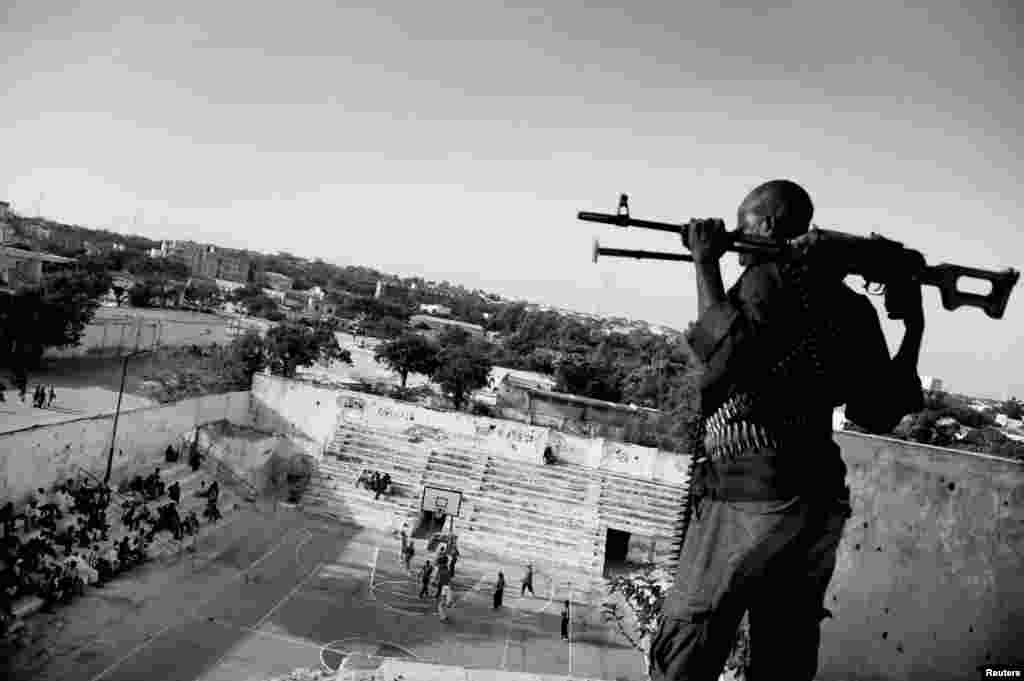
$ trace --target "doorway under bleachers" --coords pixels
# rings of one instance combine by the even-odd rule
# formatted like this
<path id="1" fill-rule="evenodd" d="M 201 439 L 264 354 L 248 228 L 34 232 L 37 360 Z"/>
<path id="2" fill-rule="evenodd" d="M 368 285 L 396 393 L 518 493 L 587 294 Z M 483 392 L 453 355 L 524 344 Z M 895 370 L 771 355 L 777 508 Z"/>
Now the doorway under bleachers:
<path id="1" fill-rule="evenodd" d="M 642 569 L 644 565 L 653 562 L 655 543 L 653 538 L 623 530 L 609 527 L 606 532 L 604 556 L 603 575 L 607 577 L 623 576 L 632 572 Z"/>

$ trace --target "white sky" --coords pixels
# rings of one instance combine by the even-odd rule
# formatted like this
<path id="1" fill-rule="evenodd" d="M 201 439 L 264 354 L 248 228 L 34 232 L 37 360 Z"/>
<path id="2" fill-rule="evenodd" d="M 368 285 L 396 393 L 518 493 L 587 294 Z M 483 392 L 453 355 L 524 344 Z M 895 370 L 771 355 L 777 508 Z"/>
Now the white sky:
<path id="1" fill-rule="evenodd" d="M 611 247 L 678 248 L 670 235 L 618 231 L 575 221 L 577 210 L 614 211 L 619 192 L 630 193 L 634 216 L 679 221 L 695 216 L 732 217 L 744 193 L 763 180 L 786 176 L 805 185 L 816 201 L 818 225 L 863 234 L 876 230 L 923 251 L 930 261 L 998 269 L 1021 266 L 1022 87 L 1021 13 L 1007 0 L 1000 4 L 932 1 L 913 9 L 882 1 L 777 4 L 630 2 L 628 10 L 561 0 L 550 9 L 506 7 L 488 0 L 459 3 L 375 2 L 375 10 L 309 0 L 289 3 L 92 1 L 87 3 L 0 0 L 0 193 L 18 210 L 90 226 L 307 256 L 484 288 L 503 295 L 685 327 L 696 311 L 695 278 L 687 265 L 589 260 L 592 235 Z M 934 289 L 926 291 L 927 332 L 920 371 L 973 394 L 1024 396 L 1024 290 L 1017 291 L 1002 321 L 989 320 L 980 310 L 943 311 Z M 885 323 L 894 348 L 900 327 Z"/>

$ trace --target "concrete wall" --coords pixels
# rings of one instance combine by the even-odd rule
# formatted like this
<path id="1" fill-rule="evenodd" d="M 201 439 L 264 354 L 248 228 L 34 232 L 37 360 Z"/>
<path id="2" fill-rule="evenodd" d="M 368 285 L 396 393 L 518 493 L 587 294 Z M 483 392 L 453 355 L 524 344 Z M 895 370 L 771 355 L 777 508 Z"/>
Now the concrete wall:
<path id="1" fill-rule="evenodd" d="M 854 514 L 847 525 L 827 603 L 835 618 L 824 621 L 820 681 L 871 680 L 929 681 L 979 678 L 975 668 L 986 663 L 1024 662 L 1024 490 L 1024 465 L 1018 462 L 851 433 L 835 433 L 848 469 L 848 480 L 853 496 Z"/>
<path id="2" fill-rule="evenodd" d="M 401 430 L 413 426 L 435 428 L 470 439 L 477 448 L 500 456 L 540 464 L 545 447 L 550 446 L 557 457 L 567 462 L 681 486 L 685 484 L 687 457 L 672 453 L 598 438 L 588 439 L 566 434 L 553 429 L 504 420 L 473 416 L 463 413 L 437 411 L 381 397 L 272 376 L 256 375 L 253 382 L 254 425 L 262 430 L 302 435 L 325 445 L 329 443 L 341 419 L 392 430 Z"/>
<path id="3" fill-rule="evenodd" d="M 86 326 L 82 338 L 77 346 L 60 349 L 52 348 L 47 350 L 47 356 L 58 357 L 74 357 L 86 355 L 117 355 L 141 349 L 195 345 L 227 344 L 244 329 L 253 328 L 263 332 L 268 324 L 263 320 L 229 317 L 178 310 L 121 307 L 117 308 L 100 307 L 97 311 L 91 323 Z"/>
<path id="4" fill-rule="evenodd" d="M 77 474 L 76 465 L 101 475 L 105 472 L 112 432 L 113 414 L 109 413 L 48 425 L 28 427 L 0 434 L 0 499 L 12 499 L 19 503 L 32 491 L 39 487 L 49 488 L 54 483 Z M 182 434 L 201 424 L 225 419 L 243 425 L 249 422 L 249 392 L 238 392 L 186 400 L 168 405 L 121 411 L 119 420 L 113 467 L 115 480 L 120 469 L 131 469 L 149 461 L 159 461 L 168 444 L 175 443 Z M 123 456 L 116 455 L 117 450 L 123 450 Z"/>
<path id="5" fill-rule="evenodd" d="M 240 426 L 224 421 L 201 426 L 198 434 L 188 433 L 184 439 L 186 446 L 192 442 L 194 434 L 200 452 L 218 459 L 262 494 L 278 492 L 283 488 L 285 477 L 292 469 L 296 459 L 312 454 L 319 455 L 319 447 L 310 447 L 311 441 L 301 438 L 261 432 L 250 427 Z"/>

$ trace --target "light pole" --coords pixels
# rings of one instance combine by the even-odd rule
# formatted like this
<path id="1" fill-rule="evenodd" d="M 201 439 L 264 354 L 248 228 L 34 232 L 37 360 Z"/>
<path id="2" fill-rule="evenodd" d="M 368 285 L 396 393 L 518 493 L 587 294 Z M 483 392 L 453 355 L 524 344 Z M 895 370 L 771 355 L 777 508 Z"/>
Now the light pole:
<path id="1" fill-rule="evenodd" d="M 139 355 L 144 354 L 145 351 L 139 350 L 124 355 L 122 363 L 122 374 L 113 424 L 113 429 L 106 470 L 104 478 L 104 485 L 108 484 L 111 475 L 112 467 L 112 462 L 114 454 L 119 416 L 125 386 L 128 360 Z"/>
<path id="2" fill-rule="evenodd" d="M 112 467 L 112 462 L 114 454 L 119 417 L 126 380 L 127 368 L 129 359 L 145 354 L 151 350 L 146 349 L 144 350 L 136 350 L 124 355 L 122 365 L 122 374 L 113 424 L 113 429 L 106 470 L 104 478 L 104 484 L 108 484 L 111 475 Z M 185 343 L 199 338 L 201 336 L 194 336 L 196 337 L 184 339 L 181 343 Z M 139 343 L 138 335 L 137 333 L 136 344 L 136 348 Z M 153 350 L 158 349 L 154 346 Z"/>

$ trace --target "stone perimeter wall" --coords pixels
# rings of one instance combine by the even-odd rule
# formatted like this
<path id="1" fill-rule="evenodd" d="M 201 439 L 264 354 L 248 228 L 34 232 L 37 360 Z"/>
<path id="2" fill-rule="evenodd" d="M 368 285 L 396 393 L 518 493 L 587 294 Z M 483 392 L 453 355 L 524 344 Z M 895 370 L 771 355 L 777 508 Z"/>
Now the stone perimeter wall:
<path id="1" fill-rule="evenodd" d="M 835 433 L 848 469 L 854 509 L 839 552 L 836 571 L 826 598 L 833 617 L 824 621 L 819 681 L 917 681 L 975 679 L 980 664 L 1024 662 L 1019 644 L 1024 627 L 1024 465 L 1018 462 L 851 433 Z M 158 462 L 166 445 L 198 424 L 221 420 L 311 440 L 306 451 L 324 448 L 342 417 L 394 427 L 396 420 L 417 426 L 420 416 L 434 426 L 479 435 L 481 444 L 498 454 L 538 461 L 546 429 L 440 412 L 425 417 L 417 408 L 380 398 L 257 375 L 252 392 L 223 395 L 122 413 L 118 447 L 137 459 Z M 74 463 L 101 472 L 109 445 L 110 415 L 0 434 L 0 498 L 9 498 L 60 478 Z M 548 432 L 546 436 L 562 457 L 581 464 L 609 465 L 619 471 L 662 480 L 658 455 L 641 456 L 643 448 L 627 448 L 625 456 L 605 458 L 606 446 Z"/>
<path id="2" fill-rule="evenodd" d="M 0 501 L 13 500 L 20 504 L 36 487 L 48 488 L 58 481 L 78 475 L 78 466 L 102 477 L 105 472 L 113 428 L 113 412 L 47 425 L 25 427 L 0 434 Z M 202 424 L 225 420 L 241 425 L 249 425 L 250 392 L 237 392 L 186 400 L 167 405 L 120 411 L 112 477 L 116 480 L 119 469 L 137 467 L 148 462 L 159 465 L 168 444 L 177 444 L 183 434 Z"/>

